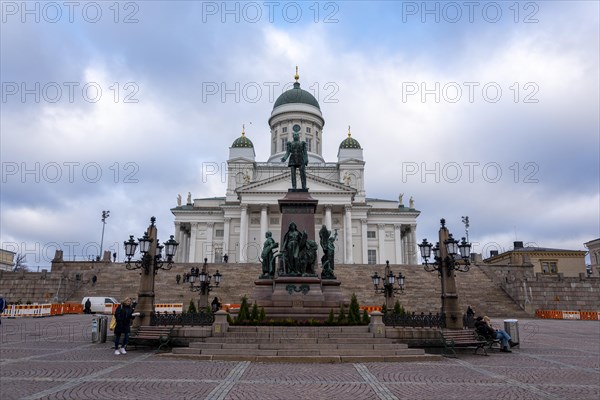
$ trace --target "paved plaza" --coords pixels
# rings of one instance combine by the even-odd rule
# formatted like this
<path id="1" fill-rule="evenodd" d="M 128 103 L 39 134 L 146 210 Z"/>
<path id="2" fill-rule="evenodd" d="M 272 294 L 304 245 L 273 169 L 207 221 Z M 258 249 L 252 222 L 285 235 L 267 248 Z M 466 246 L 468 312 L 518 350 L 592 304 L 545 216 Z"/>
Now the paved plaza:
<path id="1" fill-rule="evenodd" d="M 340 400 L 383 399 L 600 399 L 600 321 L 520 320 L 521 347 L 509 354 L 495 352 L 487 357 L 465 352 L 455 359 L 447 358 L 432 362 L 331 364 L 301 364 L 197 361 L 173 358 L 146 350 L 133 350 L 124 355 L 114 356 L 110 343 L 95 344 L 91 342 L 91 315 L 66 315 L 39 319 L 3 319 L 1 327 L 0 374 L 0 396 L 1 400 L 18 399 L 314 399 Z"/>

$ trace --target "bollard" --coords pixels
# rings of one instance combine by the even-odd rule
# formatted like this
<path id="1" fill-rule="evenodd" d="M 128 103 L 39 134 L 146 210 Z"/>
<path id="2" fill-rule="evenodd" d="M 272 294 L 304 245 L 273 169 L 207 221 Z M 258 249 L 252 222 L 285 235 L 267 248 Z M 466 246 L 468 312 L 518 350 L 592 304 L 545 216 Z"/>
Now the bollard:
<path id="1" fill-rule="evenodd" d="M 106 316 L 102 316 L 100 317 L 99 318 L 99 328 L 98 326 L 99 331 L 99 335 L 100 343 L 106 343 L 107 337 L 108 317 Z"/>

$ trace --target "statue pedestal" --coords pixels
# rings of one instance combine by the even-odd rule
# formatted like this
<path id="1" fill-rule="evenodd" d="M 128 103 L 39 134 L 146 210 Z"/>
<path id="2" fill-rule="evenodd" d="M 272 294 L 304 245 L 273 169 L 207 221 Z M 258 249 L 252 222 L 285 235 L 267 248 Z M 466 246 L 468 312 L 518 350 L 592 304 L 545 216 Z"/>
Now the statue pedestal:
<path id="1" fill-rule="evenodd" d="M 308 320 L 306 319 L 326 320 L 332 309 L 336 316 L 342 303 L 347 311 L 350 302 L 344 300 L 341 290 L 341 282 L 337 280 L 322 280 L 317 277 L 294 277 L 284 276 L 273 279 L 259 279 L 254 282 L 254 290 L 250 300 L 251 304 L 256 302 L 259 307 L 264 307 L 267 319 L 281 320 L 285 319 Z"/>
<path id="2" fill-rule="evenodd" d="M 280 211 L 282 215 L 281 226 L 281 234 L 280 243 L 283 243 L 283 237 L 288 230 L 290 222 L 295 222 L 299 231 L 306 231 L 309 240 L 315 240 L 315 219 L 314 215 L 319 200 L 313 199 L 307 189 L 288 189 L 288 192 L 284 198 L 278 200 Z"/>

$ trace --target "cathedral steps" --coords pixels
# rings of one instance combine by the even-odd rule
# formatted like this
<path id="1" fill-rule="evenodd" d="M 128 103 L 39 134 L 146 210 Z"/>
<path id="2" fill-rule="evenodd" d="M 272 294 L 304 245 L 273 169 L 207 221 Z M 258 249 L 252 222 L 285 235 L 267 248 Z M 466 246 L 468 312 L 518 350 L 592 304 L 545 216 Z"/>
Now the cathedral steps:
<path id="1" fill-rule="evenodd" d="M 406 344 L 397 343 L 392 339 L 375 337 L 366 326 L 356 327 L 250 327 L 230 326 L 228 332 L 223 337 L 208 337 L 200 341 L 190 342 L 189 347 L 173 348 L 171 356 L 216 360 L 245 360 L 271 362 L 382 362 L 421 361 L 439 360 L 440 356 L 426 354 L 423 349 L 408 348 Z"/>
<path id="2" fill-rule="evenodd" d="M 128 271 L 122 263 L 91 263 L 94 268 L 83 271 L 70 271 L 66 270 L 49 273 L 46 279 L 42 280 L 38 277 L 35 283 L 39 288 L 32 294 L 31 288 L 34 283 L 28 279 L 8 279 L 9 273 L 4 273 L 1 288 L 5 294 L 12 293 L 11 286 L 22 289 L 21 300 L 43 301 L 44 293 L 53 295 L 58 289 L 61 297 L 63 293 L 71 293 L 68 300 L 80 302 L 84 296 L 113 296 L 119 300 L 127 296 L 136 297 L 139 285 L 139 271 Z M 465 310 L 470 304 L 477 314 L 495 317 L 525 318 L 527 314 L 494 282 L 477 266 L 471 266 L 470 271 L 465 273 L 456 272 L 456 281 L 461 309 Z M 407 311 L 419 313 L 439 312 L 441 303 L 440 282 L 437 272 L 431 273 L 425 271 L 421 265 L 391 265 L 392 271 L 396 274 L 401 271 L 406 277 L 404 293 L 395 297 Z M 221 286 L 210 293 L 209 303 L 213 296 L 218 296 L 223 304 L 239 304 L 242 296 L 251 297 L 255 281 L 261 273 L 260 264 L 233 264 L 209 264 L 209 273 L 214 274 L 218 269 L 223 276 Z M 334 272 L 342 284 L 341 289 L 345 297 L 349 300 L 352 294 L 356 294 L 360 305 L 371 306 L 375 305 L 379 306 L 384 303 L 384 296 L 374 292 L 370 276 L 376 271 L 381 275 L 385 265 L 355 265 L 336 265 Z M 186 310 L 191 300 L 197 302 L 199 298 L 198 293 L 189 291 L 189 284 L 176 284 L 175 275 L 189 272 L 191 266 L 201 268 L 202 264 L 175 264 L 170 271 L 158 271 L 155 284 L 156 302 L 163 303 L 183 303 Z M 50 275 L 66 275 L 69 279 L 53 280 Z M 81 281 L 75 281 L 74 276 L 76 272 L 81 273 Z M 93 286 L 90 279 L 95 274 L 98 282 Z M 331 308 L 337 314 L 339 305 Z"/>

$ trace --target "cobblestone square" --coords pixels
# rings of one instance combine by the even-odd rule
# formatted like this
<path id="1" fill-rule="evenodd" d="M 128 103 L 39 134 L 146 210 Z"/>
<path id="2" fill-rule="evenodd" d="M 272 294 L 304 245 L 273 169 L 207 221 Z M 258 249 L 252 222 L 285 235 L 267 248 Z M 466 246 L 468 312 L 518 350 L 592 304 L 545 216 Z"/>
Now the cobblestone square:
<path id="1" fill-rule="evenodd" d="M 493 352 L 487 357 L 473 354 L 469 351 L 461 352 L 457 359 L 447 358 L 433 362 L 320 364 L 305 364 L 191 361 L 174 358 L 143 349 L 131 350 L 125 355 L 114 355 L 109 342 L 98 344 L 91 342 L 91 315 L 66 315 L 56 317 L 36 319 L 3 319 L 0 328 L 0 396 L 1 400 L 22 399 L 250 399 L 344 399 L 560 399 L 599 399 L 600 395 L 600 323 L 596 321 L 540 320 L 520 320 L 521 345 L 510 354 Z"/>

